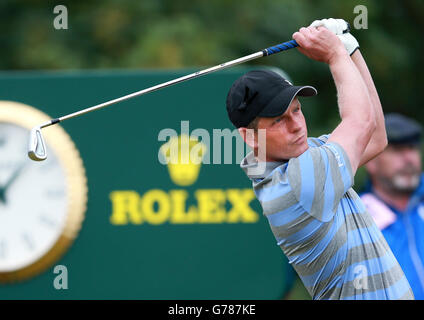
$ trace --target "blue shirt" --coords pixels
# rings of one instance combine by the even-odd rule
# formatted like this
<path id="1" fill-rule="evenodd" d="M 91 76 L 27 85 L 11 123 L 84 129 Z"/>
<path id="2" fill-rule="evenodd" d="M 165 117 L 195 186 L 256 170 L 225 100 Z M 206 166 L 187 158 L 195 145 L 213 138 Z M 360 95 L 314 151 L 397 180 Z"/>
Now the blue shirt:
<path id="1" fill-rule="evenodd" d="M 379 226 L 390 247 L 402 268 L 410 284 L 416 299 L 424 300 L 424 174 L 422 174 L 419 185 L 411 197 L 406 210 L 402 212 L 390 206 L 375 194 L 373 188 L 368 192 L 360 195 L 364 199 L 371 194 L 383 205 L 390 211 L 386 213 L 384 208 L 377 213 L 378 207 L 371 205 L 367 205 L 368 211 L 378 220 L 389 222 L 383 223 Z M 393 213 L 393 219 L 386 219 L 390 213 Z M 387 216 L 381 217 L 382 213 Z"/>
<path id="2" fill-rule="evenodd" d="M 327 142 L 329 135 L 308 139 L 309 148 L 301 155 L 286 162 L 270 162 L 262 163 L 257 161 L 252 153 L 248 154 L 240 165 L 252 181 L 254 190 L 277 242 L 300 277 L 313 299 L 413 299 L 412 291 L 404 274 L 383 236 L 357 194 L 351 187 L 354 181 L 350 162 L 343 148 L 335 142 Z"/>

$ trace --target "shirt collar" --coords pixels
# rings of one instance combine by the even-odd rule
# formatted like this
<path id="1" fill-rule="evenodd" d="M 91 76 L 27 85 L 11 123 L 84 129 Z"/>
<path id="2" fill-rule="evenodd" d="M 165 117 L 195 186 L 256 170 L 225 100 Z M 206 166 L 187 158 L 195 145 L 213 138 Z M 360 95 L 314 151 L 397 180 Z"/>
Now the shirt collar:
<path id="1" fill-rule="evenodd" d="M 241 162 L 240 166 L 249 178 L 254 179 L 263 179 L 268 176 L 269 176 L 272 171 L 279 166 L 288 162 L 259 162 L 255 157 L 253 151 L 246 155 L 246 156 Z"/>

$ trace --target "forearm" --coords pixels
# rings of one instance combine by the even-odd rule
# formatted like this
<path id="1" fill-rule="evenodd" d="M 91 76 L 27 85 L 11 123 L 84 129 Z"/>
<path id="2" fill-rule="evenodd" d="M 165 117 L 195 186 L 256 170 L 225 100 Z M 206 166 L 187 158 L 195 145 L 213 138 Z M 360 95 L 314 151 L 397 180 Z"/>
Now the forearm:
<path id="1" fill-rule="evenodd" d="M 337 143 L 342 147 L 349 160 L 353 175 L 355 174 L 361 159 L 366 148 L 375 129 L 375 116 L 372 105 L 366 85 L 358 69 L 348 53 L 341 40 L 336 34 L 323 27 L 312 27 L 302 28 L 292 36 L 298 42 L 299 46 L 298 50 L 314 60 L 324 62 L 328 64 L 334 80 L 337 90 L 338 103 L 340 115 L 342 119 L 340 123 L 332 132 L 328 141 L 330 143 Z"/>
<path id="2" fill-rule="evenodd" d="M 358 123 L 375 125 L 375 113 L 371 105 L 372 105 L 368 89 L 364 80 L 359 70 L 347 53 L 334 60 L 329 65 L 337 90 L 339 110 L 342 120 L 349 118 Z"/>
<path id="3" fill-rule="evenodd" d="M 366 63 L 360 51 L 356 50 L 351 57 L 363 80 L 367 88 L 369 96 L 371 101 L 372 107 L 375 117 L 376 124 L 376 128 L 371 138 L 360 164 L 361 165 L 365 163 L 383 151 L 387 144 L 387 138 L 384 119 L 384 115 L 381 103 L 379 97 L 378 93 L 373 80 Z"/>
<path id="4" fill-rule="evenodd" d="M 332 73 L 337 89 L 339 111 L 342 119 L 341 122 L 332 133 L 328 141 L 339 143 L 344 149 L 349 158 L 353 174 L 355 174 L 357 169 L 360 165 L 362 159 L 371 137 L 375 129 L 375 116 L 372 107 L 367 88 L 358 70 L 345 50 L 346 57 L 339 61 L 330 65 L 330 69 Z"/>

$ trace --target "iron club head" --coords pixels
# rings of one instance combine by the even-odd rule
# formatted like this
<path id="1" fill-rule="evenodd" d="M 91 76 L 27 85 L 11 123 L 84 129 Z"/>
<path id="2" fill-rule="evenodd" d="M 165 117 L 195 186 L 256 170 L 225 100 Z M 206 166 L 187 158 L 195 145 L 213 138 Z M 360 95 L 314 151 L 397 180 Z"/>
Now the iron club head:
<path id="1" fill-rule="evenodd" d="M 36 126 L 31 130 L 30 135 L 28 154 L 29 158 L 35 161 L 42 161 L 46 159 L 47 157 L 47 151 L 45 145 L 45 144 L 41 131 L 41 126 Z"/>

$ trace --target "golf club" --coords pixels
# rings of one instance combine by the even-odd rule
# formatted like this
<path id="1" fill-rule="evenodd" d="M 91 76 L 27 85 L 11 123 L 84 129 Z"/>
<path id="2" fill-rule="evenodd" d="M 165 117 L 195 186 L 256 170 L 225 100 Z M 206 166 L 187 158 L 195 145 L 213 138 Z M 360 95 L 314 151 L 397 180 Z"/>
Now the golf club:
<path id="1" fill-rule="evenodd" d="M 47 152 L 45 143 L 41 131 L 44 128 L 58 123 L 68 119 L 82 115 L 89 112 L 97 110 L 116 103 L 120 102 L 148 93 L 185 81 L 233 66 L 255 59 L 290 49 L 299 46 L 295 40 L 291 40 L 286 42 L 270 47 L 258 52 L 206 69 L 160 84 L 123 96 L 79 111 L 57 118 L 51 120 L 33 128 L 30 133 L 29 147 L 28 154 L 29 158 L 35 161 L 44 161 L 47 157 Z"/>

